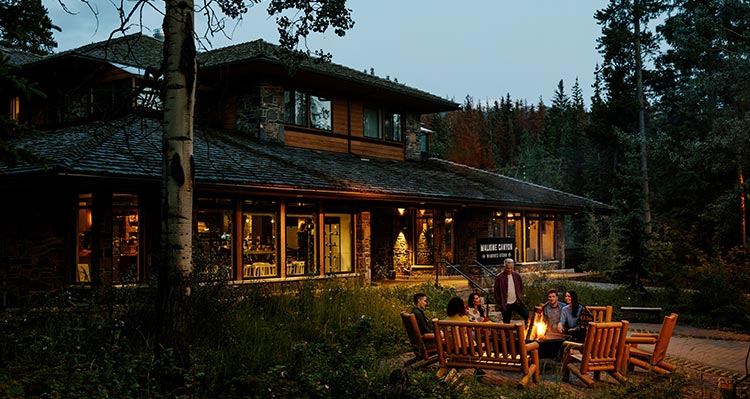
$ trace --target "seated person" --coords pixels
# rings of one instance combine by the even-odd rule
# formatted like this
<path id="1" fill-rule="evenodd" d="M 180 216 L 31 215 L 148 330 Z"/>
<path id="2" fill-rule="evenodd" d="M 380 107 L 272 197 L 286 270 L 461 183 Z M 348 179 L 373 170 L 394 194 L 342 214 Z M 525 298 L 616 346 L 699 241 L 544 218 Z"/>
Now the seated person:
<path id="1" fill-rule="evenodd" d="M 585 338 L 585 330 L 579 329 L 578 323 L 578 319 L 584 306 L 579 303 L 577 292 L 573 290 L 566 291 L 565 300 L 568 304 L 561 309 L 560 327 L 564 333 L 572 336 L 574 341 L 579 342 L 583 342 L 583 338 Z"/>
<path id="2" fill-rule="evenodd" d="M 448 302 L 446 311 L 447 315 L 446 320 L 457 321 L 470 321 L 468 316 L 466 312 L 466 308 L 462 299 L 458 297 L 453 297 Z"/>
<path id="3" fill-rule="evenodd" d="M 472 293 L 467 297 L 466 309 L 466 313 L 468 317 L 469 321 L 476 322 L 485 322 L 489 321 L 482 306 L 482 301 L 480 296 L 476 293 Z"/>
<path id="4" fill-rule="evenodd" d="M 431 321 L 426 317 L 425 310 L 427 305 L 427 301 L 426 294 L 420 292 L 413 295 L 413 299 L 414 305 L 412 312 L 415 316 L 421 335 L 434 334 L 434 329 Z M 434 339 L 434 335 L 432 336 Z"/>
<path id="5" fill-rule="evenodd" d="M 559 333 L 563 333 L 563 328 L 561 324 L 561 317 L 563 305 L 560 304 L 558 300 L 558 291 L 554 288 L 550 288 L 547 293 L 548 302 L 542 307 L 543 319 L 547 327 L 550 332 Z"/>

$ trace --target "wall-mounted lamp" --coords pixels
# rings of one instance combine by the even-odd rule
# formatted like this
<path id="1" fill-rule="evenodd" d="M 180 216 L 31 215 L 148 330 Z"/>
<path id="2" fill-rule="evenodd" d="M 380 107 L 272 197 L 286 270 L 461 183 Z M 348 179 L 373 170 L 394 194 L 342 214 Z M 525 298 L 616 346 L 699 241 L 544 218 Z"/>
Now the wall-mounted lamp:
<path id="1" fill-rule="evenodd" d="M 403 216 L 405 212 L 405 208 L 397 208 L 397 209 L 399 216 Z"/>
<path id="2" fill-rule="evenodd" d="M 449 211 L 445 213 L 445 223 L 447 224 L 451 224 L 453 221 L 452 212 Z"/>

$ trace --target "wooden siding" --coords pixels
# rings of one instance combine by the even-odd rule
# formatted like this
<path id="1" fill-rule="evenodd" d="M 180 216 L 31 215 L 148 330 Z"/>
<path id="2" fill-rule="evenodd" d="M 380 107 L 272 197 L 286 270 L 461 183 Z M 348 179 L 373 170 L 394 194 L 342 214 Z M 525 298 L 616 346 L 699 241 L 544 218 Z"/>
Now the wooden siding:
<path id="1" fill-rule="evenodd" d="M 332 99 L 333 117 L 333 133 L 338 134 L 344 135 L 348 135 L 349 131 L 348 127 L 349 123 L 348 118 L 348 108 L 346 98 L 336 97 Z"/>
<path id="2" fill-rule="evenodd" d="M 356 140 L 352 140 L 352 153 L 368 157 L 393 159 L 404 161 L 404 151 L 402 147 L 398 146 L 393 146 L 380 144 L 367 141 Z"/>
<path id="3" fill-rule="evenodd" d="M 293 128 L 289 126 L 286 126 L 284 136 L 285 145 L 293 147 L 307 148 L 312 149 L 348 153 L 348 146 L 346 136 L 338 137 L 334 137 L 330 135 L 324 135 L 311 132 L 305 132 L 292 130 Z"/>
<path id="4" fill-rule="evenodd" d="M 363 125 L 363 104 L 361 101 L 353 100 L 350 103 L 351 137 L 364 137 Z"/>

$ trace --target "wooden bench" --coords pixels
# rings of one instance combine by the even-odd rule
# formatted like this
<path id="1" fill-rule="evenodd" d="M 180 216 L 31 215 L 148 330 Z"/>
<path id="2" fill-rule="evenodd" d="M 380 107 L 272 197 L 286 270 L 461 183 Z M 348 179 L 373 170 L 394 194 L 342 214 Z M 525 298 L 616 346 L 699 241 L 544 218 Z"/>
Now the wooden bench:
<path id="1" fill-rule="evenodd" d="M 487 369 L 509 371 L 516 371 L 522 374 L 517 386 L 522 387 L 526 386 L 531 378 L 535 382 L 539 382 L 539 375 L 540 371 L 538 350 L 539 342 L 526 343 L 523 324 L 519 323 L 508 324 L 502 323 L 452 321 L 433 319 L 436 337 L 443 337 L 436 340 L 438 357 L 441 367 L 437 374 L 440 378 L 447 372 L 450 367 Z"/>
<path id="2" fill-rule="evenodd" d="M 624 306 L 620 308 L 622 313 L 622 319 L 627 320 L 631 322 L 638 321 L 642 322 L 659 323 L 662 317 L 662 307 L 636 307 Z"/>

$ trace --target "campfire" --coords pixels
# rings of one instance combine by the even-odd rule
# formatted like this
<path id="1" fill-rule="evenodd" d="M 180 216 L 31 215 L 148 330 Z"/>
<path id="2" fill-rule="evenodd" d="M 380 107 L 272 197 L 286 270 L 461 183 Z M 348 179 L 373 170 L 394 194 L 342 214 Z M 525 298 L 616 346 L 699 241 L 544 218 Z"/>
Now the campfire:
<path id="1" fill-rule="evenodd" d="M 544 340 L 546 335 L 548 326 L 544 320 L 541 307 L 537 306 L 535 314 L 534 319 L 529 336 L 530 340 Z"/>

